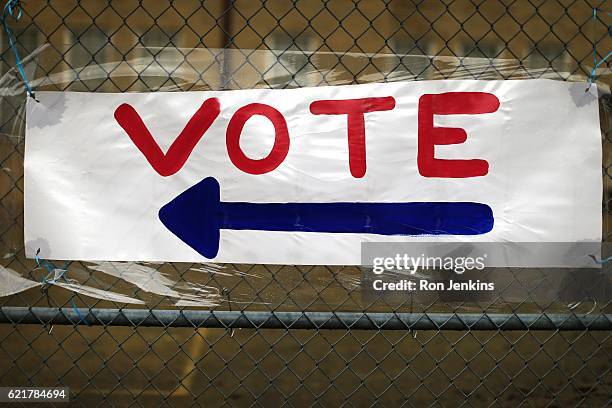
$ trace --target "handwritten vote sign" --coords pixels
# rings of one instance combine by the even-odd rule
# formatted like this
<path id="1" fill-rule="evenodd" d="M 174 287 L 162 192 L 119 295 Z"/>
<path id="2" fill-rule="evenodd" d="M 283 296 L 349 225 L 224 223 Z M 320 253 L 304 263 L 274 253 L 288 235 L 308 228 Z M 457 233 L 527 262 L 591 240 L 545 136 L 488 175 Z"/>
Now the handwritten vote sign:
<path id="1" fill-rule="evenodd" d="M 25 237 L 27 253 L 53 259 L 165 261 L 206 261 L 287 264 L 359 264 L 361 242 L 460 241 L 501 242 L 562 242 L 601 240 L 601 148 L 596 87 L 584 92 L 585 85 L 544 80 L 521 81 L 432 81 L 274 90 L 263 89 L 211 92 L 101 94 L 61 92 L 37 92 L 40 103 L 28 99 L 26 122 L 25 205 Z"/>

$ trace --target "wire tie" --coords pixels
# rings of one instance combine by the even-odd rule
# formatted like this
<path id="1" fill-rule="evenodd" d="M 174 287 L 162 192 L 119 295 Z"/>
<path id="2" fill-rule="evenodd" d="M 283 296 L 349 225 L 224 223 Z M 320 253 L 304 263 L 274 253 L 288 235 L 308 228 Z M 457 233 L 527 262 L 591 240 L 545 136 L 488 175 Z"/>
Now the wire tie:
<path id="1" fill-rule="evenodd" d="M 9 27 L 7 20 L 10 15 L 16 22 L 22 17 L 23 11 L 20 0 L 8 0 L 4 6 L 3 13 L 1 18 L 3 27 L 8 39 L 9 45 L 14 55 L 17 69 L 24 83 L 25 90 L 29 96 L 37 102 L 40 102 L 35 96 L 27 77 L 24 67 L 17 48 L 13 34 Z"/>
<path id="2" fill-rule="evenodd" d="M 598 259 L 593 255 L 588 255 L 594 262 L 600 265 L 603 265 L 608 263 L 612 261 L 612 256 L 609 257 L 605 259 Z"/>

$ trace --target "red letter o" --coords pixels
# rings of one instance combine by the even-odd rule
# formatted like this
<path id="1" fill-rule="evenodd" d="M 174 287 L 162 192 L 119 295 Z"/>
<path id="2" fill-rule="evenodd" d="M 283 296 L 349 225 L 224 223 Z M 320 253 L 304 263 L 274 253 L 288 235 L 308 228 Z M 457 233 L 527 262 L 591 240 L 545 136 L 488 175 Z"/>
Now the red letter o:
<path id="1" fill-rule="evenodd" d="M 263 174 L 271 171 L 277 168 L 283 161 L 288 153 L 290 141 L 286 121 L 281 113 L 269 105 L 257 103 L 254 103 L 244 106 L 236 111 L 228 124 L 226 134 L 226 143 L 228 152 L 230 159 L 235 166 L 246 173 L 255 174 Z M 264 116 L 272 122 L 275 132 L 275 140 L 272 149 L 268 155 L 264 158 L 256 160 L 250 158 L 245 155 L 240 146 L 240 137 L 245 124 L 253 115 L 259 115 Z"/>

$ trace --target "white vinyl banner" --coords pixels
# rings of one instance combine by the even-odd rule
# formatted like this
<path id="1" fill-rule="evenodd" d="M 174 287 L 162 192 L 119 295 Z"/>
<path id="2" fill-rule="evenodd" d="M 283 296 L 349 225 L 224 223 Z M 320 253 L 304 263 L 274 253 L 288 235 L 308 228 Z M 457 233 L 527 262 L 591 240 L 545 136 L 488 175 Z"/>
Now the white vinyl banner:
<path id="1" fill-rule="evenodd" d="M 40 102 L 27 100 L 25 176 L 25 239 L 27 255 L 51 259 L 130 261 L 168 261 L 291 264 L 359 264 L 361 242 L 461 241 L 472 242 L 562 242 L 599 241 L 601 237 L 602 154 L 596 86 L 585 92 L 585 84 L 545 80 L 499 81 L 448 80 L 319 87 L 282 90 L 259 89 L 211 92 L 107 93 L 36 92 Z"/>

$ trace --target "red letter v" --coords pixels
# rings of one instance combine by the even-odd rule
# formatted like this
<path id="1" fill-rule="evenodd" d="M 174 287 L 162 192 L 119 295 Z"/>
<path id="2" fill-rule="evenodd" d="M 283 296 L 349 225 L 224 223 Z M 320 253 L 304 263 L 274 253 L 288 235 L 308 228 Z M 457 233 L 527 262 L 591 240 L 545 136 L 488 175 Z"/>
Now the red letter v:
<path id="1" fill-rule="evenodd" d="M 144 155 L 156 172 L 163 176 L 171 176 L 180 170 L 190 155 L 195 146 L 220 113 L 220 105 L 217 98 L 210 98 L 205 101 L 192 117 L 165 154 L 161 150 L 135 109 L 130 104 L 122 104 L 114 112 L 115 119 L 125 131 L 136 146 Z"/>

